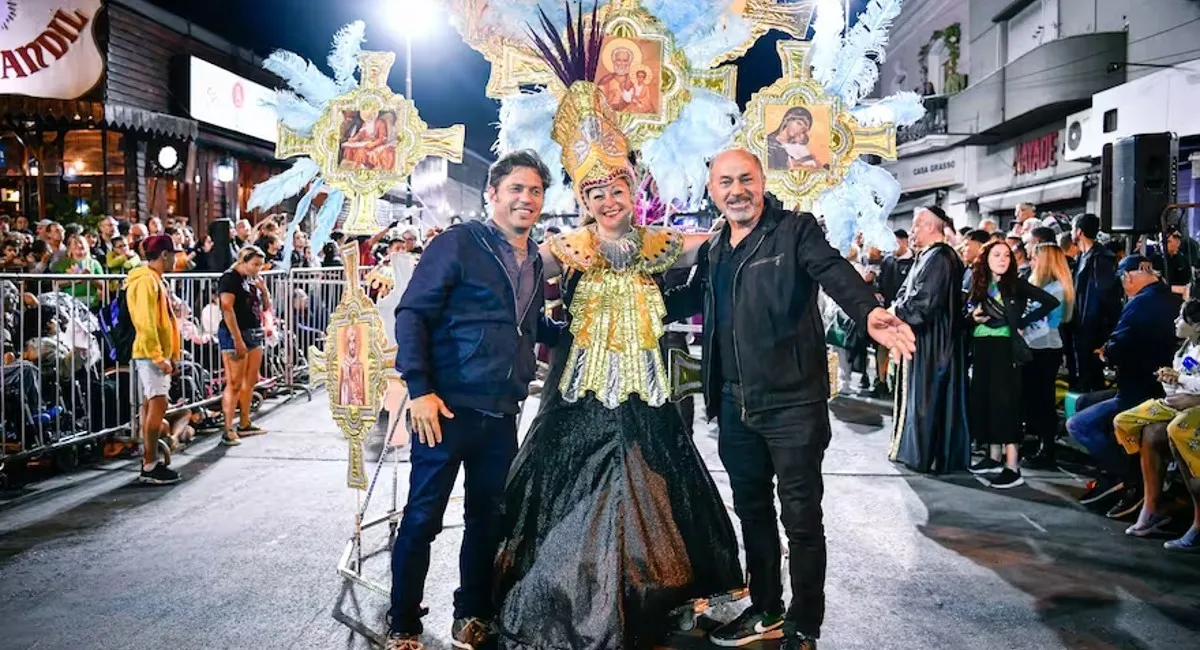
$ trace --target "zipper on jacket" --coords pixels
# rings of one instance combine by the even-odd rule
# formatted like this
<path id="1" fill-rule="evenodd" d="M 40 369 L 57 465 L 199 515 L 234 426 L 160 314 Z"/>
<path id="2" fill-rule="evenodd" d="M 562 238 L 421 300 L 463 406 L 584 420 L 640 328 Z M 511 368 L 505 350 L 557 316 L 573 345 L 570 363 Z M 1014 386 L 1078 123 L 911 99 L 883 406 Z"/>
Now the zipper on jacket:
<path id="1" fill-rule="evenodd" d="M 757 243 L 735 271 L 732 279 L 730 291 L 732 318 L 731 316 L 732 337 L 736 367 L 738 372 L 739 380 L 742 379 L 742 368 L 738 351 L 736 327 L 736 317 L 737 293 L 738 279 L 742 270 L 759 249 L 765 240 L 765 233 L 762 233 Z M 743 395 L 741 411 L 742 419 L 744 423 L 748 415 L 745 402 L 745 392 L 743 389 Z"/>

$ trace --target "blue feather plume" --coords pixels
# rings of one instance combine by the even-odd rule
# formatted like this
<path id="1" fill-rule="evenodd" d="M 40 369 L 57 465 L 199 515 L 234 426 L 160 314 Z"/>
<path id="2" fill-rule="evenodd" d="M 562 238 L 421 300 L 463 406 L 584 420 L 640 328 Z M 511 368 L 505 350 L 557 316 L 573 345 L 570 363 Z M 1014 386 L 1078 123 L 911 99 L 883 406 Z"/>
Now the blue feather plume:
<path id="1" fill-rule="evenodd" d="M 898 126 L 907 126 L 915 123 L 924 117 L 926 110 L 923 104 L 923 98 L 917 93 L 910 91 L 902 91 L 873 103 L 859 106 L 851 110 L 856 121 L 865 126 L 874 126 L 886 123 L 892 123 Z"/>
<path id="2" fill-rule="evenodd" d="M 359 56 L 365 33 L 365 23 L 359 20 L 344 26 L 335 34 L 331 51 L 326 61 L 334 74 L 334 82 L 342 93 L 348 92 L 356 88 L 358 84 L 354 76 L 359 67 Z"/>
<path id="3" fill-rule="evenodd" d="M 900 185 L 893 175 L 882 167 L 871 165 L 856 159 L 851 164 L 842 183 L 823 193 L 818 199 L 819 210 L 823 215 L 830 244 L 844 253 L 849 250 L 857 234 L 862 231 L 865 245 L 876 247 L 884 251 L 894 250 L 896 245 L 895 237 L 887 226 L 887 219 L 898 202 L 901 191 Z"/>
<path id="4" fill-rule="evenodd" d="M 683 50 L 690 64 L 697 69 L 709 69 L 718 57 L 724 55 L 736 47 L 750 40 L 752 36 L 750 23 L 739 15 L 730 14 L 724 18 L 723 25 L 705 32 L 699 32 L 679 47 Z"/>
<path id="5" fill-rule="evenodd" d="M 322 108 L 331 100 L 341 93 L 337 84 L 317 68 L 317 66 L 294 53 L 278 49 L 264 61 L 263 67 L 281 78 L 298 94 L 312 104 Z"/>
<path id="6" fill-rule="evenodd" d="M 263 101 L 264 105 L 268 105 L 275 110 L 278 120 L 291 129 L 303 135 L 309 135 L 316 121 L 320 118 L 322 111 L 289 90 L 281 89 L 275 91 L 274 96 Z"/>
<path id="7" fill-rule="evenodd" d="M 841 0 L 818 0 L 813 23 L 813 36 L 811 40 L 810 60 L 814 79 L 823 85 L 829 84 L 836 70 L 837 58 L 843 46 L 843 35 L 846 20 Z"/>
<path id="8" fill-rule="evenodd" d="M 324 203 L 318 212 L 310 240 L 310 245 L 314 251 L 320 251 L 329 240 L 344 205 L 346 196 L 341 190 L 334 190 L 327 195 Z"/>
<path id="9" fill-rule="evenodd" d="M 697 209 L 703 196 L 708 173 L 707 162 L 718 153 L 730 145 L 742 124 L 741 115 L 735 103 L 720 95 L 704 89 L 692 87 L 692 99 L 682 110 L 678 119 L 664 129 L 661 135 L 647 142 L 641 150 L 641 162 L 655 179 L 659 198 L 666 205 L 683 206 L 687 209 Z"/>
<path id="10" fill-rule="evenodd" d="M 247 203 L 247 210 L 268 209 L 301 192 L 304 188 L 319 172 L 319 167 L 313 159 L 307 157 L 297 158 L 291 168 L 255 186 Z"/>
<path id="11" fill-rule="evenodd" d="M 901 10 L 902 0 L 872 0 L 864 13 L 860 14 L 858 21 L 845 37 L 844 43 L 836 58 L 834 72 L 824 86 L 829 93 L 841 98 L 846 105 L 852 107 L 873 90 L 879 75 L 878 63 L 884 59 L 884 49 L 888 39 L 888 29 Z"/>
<path id="12" fill-rule="evenodd" d="M 288 225 L 284 241 L 284 246 L 282 254 L 283 258 L 282 268 L 286 269 L 290 267 L 292 253 L 294 249 L 294 236 L 308 212 L 315 197 L 324 187 L 324 182 L 321 178 L 312 183 L 309 189 L 298 203 L 294 214 Z"/>
<path id="13" fill-rule="evenodd" d="M 558 102 L 553 93 L 543 89 L 536 92 L 524 93 L 504 98 L 501 103 L 498 134 L 492 150 L 499 155 L 525 149 L 534 150 L 551 171 L 551 186 L 547 188 L 544 207 L 547 212 L 553 211 L 570 212 L 575 208 L 574 199 L 566 185 L 561 163 L 562 149 L 551 137 L 551 129 Z"/>

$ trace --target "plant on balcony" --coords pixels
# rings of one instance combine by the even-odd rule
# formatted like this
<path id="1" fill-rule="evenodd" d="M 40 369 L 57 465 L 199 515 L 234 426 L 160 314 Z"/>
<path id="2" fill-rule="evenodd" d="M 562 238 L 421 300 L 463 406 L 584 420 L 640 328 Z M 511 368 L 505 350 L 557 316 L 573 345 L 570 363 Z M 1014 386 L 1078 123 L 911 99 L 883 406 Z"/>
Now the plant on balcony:
<path id="1" fill-rule="evenodd" d="M 934 32 L 927 43 L 921 46 L 918 54 L 923 88 L 929 83 L 929 72 L 928 55 L 933 45 L 939 41 L 943 42 L 948 54 L 948 58 L 942 65 L 944 80 L 944 94 L 954 94 L 966 88 L 966 76 L 959 73 L 958 68 L 961 52 L 961 23 L 954 23 Z"/>

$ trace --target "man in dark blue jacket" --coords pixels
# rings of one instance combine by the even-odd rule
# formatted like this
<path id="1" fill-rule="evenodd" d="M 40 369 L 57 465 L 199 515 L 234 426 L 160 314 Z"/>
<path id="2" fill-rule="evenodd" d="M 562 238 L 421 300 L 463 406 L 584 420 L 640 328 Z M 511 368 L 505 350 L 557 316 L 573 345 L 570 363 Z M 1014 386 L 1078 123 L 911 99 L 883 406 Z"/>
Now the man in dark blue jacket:
<path id="1" fill-rule="evenodd" d="M 393 551 L 389 649 L 417 650 L 420 646 L 423 589 L 430 562 L 431 544 L 438 533 L 460 466 L 465 466 L 465 529 L 460 554 L 460 587 L 455 591 L 453 637 L 456 648 L 477 648 L 491 637 L 493 610 L 490 594 L 493 559 L 498 542 L 498 513 L 509 468 L 516 452 L 519 408 L 535 375 L 534 343 L 540 327 L 545 328 L 542 260 L 528 234 L 541 215 L 544 191 L 550 180 L 548 168 L 533 152 L 522 151 L 503 157 L 489 169 L 487 195 L 493 210 L 492 220 L 454 225 L 430 242 L 413 274 L 396 312 L 397 367 L 408 387 L 412 443 L 410 489 Z"/>
<path id="2" fill-rule="evenodd" d="M 1104 390 L 1103 366 L 1094 351 L 1103 345 L 1112 331 L 1120 311 L 1120 291 L 1116 285 L 1116 257 L 1112 251 L 1097 242 L 1100 226 L 1100 219 L 1091 213 L 1077 216 L 1073 224 L 1072 235 L 1081 252 L 1075 274 L 1075 306 L 1073 319 L 1075 355 L 1077 374 L 1076 390 L 1084 393 Z"/>
<path id="3" fill-rule="evenodd" d="M 1171 366 L 1176 344 L 1174 321 L 1177 312 L 1176 301 L 1167 285 L 1161 281 L 1148 260 L 1139 254 L 1123 258 L 1117 270 L 1117 275 L 1129 299 L 1112 334 L 1103 346 L 1093 351 L 1095 357 L 1116 367 L 1117 396 L 1090 406 L 1068 419 L 1067 430 L 1095 459 L 1103 474 L 1080 500 L 1083 505 L 1098 503 L 1124 490 L 1122 497 L 1108 514 L 1115 519 L 1139 509 L 1142 483 L 1137 458 L 1126 455 L 1115 440 L 1113 421 L 1116 415 L 1147 400 L 1163 397 L 1163 390 L 1156 376 L 1157 369 Z"/>

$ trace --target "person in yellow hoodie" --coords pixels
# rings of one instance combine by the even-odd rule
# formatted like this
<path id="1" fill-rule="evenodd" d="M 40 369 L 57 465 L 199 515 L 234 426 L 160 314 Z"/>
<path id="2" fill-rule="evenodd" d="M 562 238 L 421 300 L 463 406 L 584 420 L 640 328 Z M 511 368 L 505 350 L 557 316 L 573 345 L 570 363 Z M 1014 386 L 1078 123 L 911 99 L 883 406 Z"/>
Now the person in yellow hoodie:
<path id="1" fill-rule="evenodd" d="M 181 339 L 179 323 L 170 303 L 170 290 L 163 278 L 163 274 L 174 268 L 177 246 L 168 235 L 155 235 L 144 240 L 145 264 L 131 271 L 125 283 L 126 301 L 135 332 L 132 354 L 133 363 L 142 402 L 141 415 L 144 456 L 139 482 L 162 486 L 180 481 L 178 474 L 157 458 L 158 438 L 169 433 L 162 430 L 172 375 L 176 372 L 181 356 Z"/>

